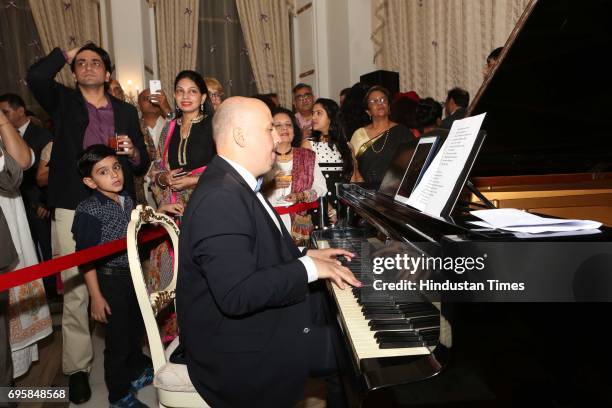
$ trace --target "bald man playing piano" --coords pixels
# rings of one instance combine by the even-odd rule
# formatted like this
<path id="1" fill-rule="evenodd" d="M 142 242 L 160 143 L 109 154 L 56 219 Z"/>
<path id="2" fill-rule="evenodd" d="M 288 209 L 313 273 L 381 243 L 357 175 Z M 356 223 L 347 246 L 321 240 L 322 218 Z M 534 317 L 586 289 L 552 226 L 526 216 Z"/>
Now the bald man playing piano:
<path id="1" fill-rule="evenodd" d="M 176 299 L 180 337 L 190 378 L 199 394 L 213 407 L 291 407 L 303 398 L 307 377 L 312 374 L 332 375 L 338 370 L 331 327 L 312 324 L 312 309 L 321 306 L 309 299 L 309 283 L 327 278 L 343 289 L 362 285 L 336 258 L 343 256 L 350 260 L 354 255 L 341 249 L 309 250 L 305 256 L 293 243 L 290 235 L 271 206 L 259 192 L 261 176 L 271 169 L 275 158 L 274 150 L 279 138 L 273 126 L 270 110 L 260 101 L 252 98 L 232 97 L 221 104 L 213 120 L 213 133 L 218 155 L 211 162 L 200 179 L 183 217 L 179 249 L 179 269 Z M 328 386 L 328 406 L 344 406 L 341 388 Z"/>

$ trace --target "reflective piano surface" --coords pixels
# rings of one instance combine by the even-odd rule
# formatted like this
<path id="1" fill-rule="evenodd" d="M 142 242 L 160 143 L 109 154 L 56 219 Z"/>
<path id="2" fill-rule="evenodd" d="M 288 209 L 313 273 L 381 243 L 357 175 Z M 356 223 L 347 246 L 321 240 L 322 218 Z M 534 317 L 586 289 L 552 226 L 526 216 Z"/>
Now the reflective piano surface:
<path id="1" fill-rule="evenodd" d="M 609 120 L 612 62 L 600 55 L 612 47 L 612 1 L 539 0 L 530 2 L 509 39 L 499 62 L 473 99 L 469 109 L 470 114 L 488 113 L 483 126 L 488 135 L 470 177 L 489 198 L 500 204 L 492 193 L 500 186 L 517 185 L 521 191 L 536 191 L 544 185 L 559 192 L 558 204 L 529 205 L 522 200 L 520 208 L 536 208 L 553 215 L 573 217 L 575 208 L 580 207 L 594 218 L 609 224 L 612 211 L 612 138 Z M 612 361 L 612 349 L 602 340 L 605 330 L 599 316 L 612 314 L 611 303 L 591 304 L 502 303 L 478 304 L 436 303 L 440 313 L 439 342 L 393 350 L 398 356 L 387 356 L 372 333 L 364 339 L 359 331 L 370 325 L 356 301 L 330 287 L 355 376 L 347 382 L 352 406 L 441 406 L 445 407 L 562 406 L 612 406 L 612 376 L 607 368 Z M 465 207 L 457 206 L 452 216 L 446 219 L 430 217 L 360 186 L 344 185 L 340 194 L 341 201 L 356 215 L 352 228 L 315 232 L 313 240 L 331 246 L 354 240 L 368 240 L 376 246 L 389 240 L 417 246 L 427 242 L 427 251 L 444 253 L 446 243 L 457 240 L 506 242 L 516 240 L 512 235 L 498 231 L 480 232 L 468 228 Z M 589 237 L 564 237 L 551 240 L 612 242 L 612 232 L 604 227 L 601 234 Z M 350 323 L 350 313 L 342 314 L 343 302 L 347 302 L 361 321 Z M 572 197 L 562 197 L 566 189 L 568 195 L 589 190 L 589 196 L 581 195 L 579 203 L 568 203 Z M 566 212 L 556 212 L 547 207 L 567 206 Z M 361 351 L 360 340 L 365 342 L 367 350 Z M 585 202 L 595 202 L 593 211 Z"/>
<path id="2" fill-rule="evenodd" d="M 612 313 L 612 304 L 537 304 L 481 303 L 465 304 L 433 300 L 424 293 L 420 303 L 415 301 L 414 295 L 407 299 L 400 292 L 393 298 L 363 300 L 364 290 L 340 290 L 329 283 L 329 289 L 347 354 L 353 368 L 352 373 L 344 382 L 352 406 L 411 406 L 414 392 L 423 403 L 444 406 L 448 399 L 466 402 L 470 406 L 504 406 L 500 401 L 504 394 L 514 392 L 516 384 L 505 376 L 507 372 L 523 371 L 530 365 L 546 364 L 537 359 L 555 359 L 561 350 L 566 356 L 586 350 L 580 342 L 594 341 L 591 337 L 598 333 L 597 319 L 602 309 Z M 315 231 L 312 236 L 313 245 L 320 248 L 341 247 L 356 253 L 360 256 L 347 264 L 365 285 L 372 283 L 372 271 L 362 270 L 362 253 L 397 253 L 398 248 L 414 249 L 413 254 L 425 253 L 431 256 L 447 256 L 457 242 L 526 242 L 511 234 L 500 231 L 473 231 L 466 222 L 473 218 L 458 211 L 449 219 L 432 218 L 375 192 L 354 184 L 347 184 L 340 187 L 340 198 L 357 216 L 352 218 L 356 226 Z M 545 241 L 612 242 L 612 229 L 603 226 L 597 235 L 543 238 L 539 236 L 528 241 L 533 242 Z M 497 365 L 507 357 L 496 348 L 520 350 L 520 356 L 513 356 L 502 373 Z M 589 329 L 583 336 L 574 323 L 579 320 Z M 395 322 L 380 323 L 383 319 L 402 320 L 396 327 Z M 549 349 L 543 352 L 541 345 L 550 342 Z M 393 311 L 378 310 L 381 305 Z M 385 346 L 385 341 L 399 342 Z M 392 315 L 379 317 L 378 312 Z M 607 358 L 605 352 L 600 357 Z"/>

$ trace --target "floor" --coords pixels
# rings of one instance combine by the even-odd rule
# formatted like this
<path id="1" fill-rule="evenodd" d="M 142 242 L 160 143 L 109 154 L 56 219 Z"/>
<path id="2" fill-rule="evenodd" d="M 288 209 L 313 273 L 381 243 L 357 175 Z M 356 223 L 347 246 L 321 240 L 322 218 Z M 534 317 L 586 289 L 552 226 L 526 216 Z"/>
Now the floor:
<path id="1" fill-rule="evenodd" d="M 61 370 L 61 350 L 62 346 L 61 325 L 61 303 L 51 305 L 54 333 L 39 343 L 39 361 L 33 364 L 27 374 L 16 380 L 16 386 L 39 386 L 43 384 L 60 387 L 67 387 L 68 380 Z M 90 384 L 92 391 L 92 398 L 86 403 L 78 405 L 70 403 L 34 403 L 20 404 L 20 408 L 65 408 L 69 407 L 88 408 L 98 408 L 108 406 L 108 393 L 104 382 L 103 361 L 104 340 L 102 327 L 96 325 L 92 337 L 94 352 L 94 361 L 90 376 Z M 324 383 L 313 381 L 308 384 L 306 398 L 295 408 L 325 408 L 324 395 Z M 155 388 L 151 385 L 139 391 L 137 398 L 150 407 L 158 406 Z"/>

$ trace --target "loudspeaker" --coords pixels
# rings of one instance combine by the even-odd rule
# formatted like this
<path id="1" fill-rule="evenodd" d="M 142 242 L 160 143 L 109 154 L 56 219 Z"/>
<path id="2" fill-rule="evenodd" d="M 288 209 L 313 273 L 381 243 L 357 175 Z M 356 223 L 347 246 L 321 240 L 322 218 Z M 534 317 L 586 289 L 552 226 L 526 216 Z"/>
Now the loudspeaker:
<path id="1" fill-rule="evenodd" d="M 377 70 L 360 76 L 360 82 L 365 83 L 371 86 L 379 85 L 385 87 L 389 92 L 392 100 L 399 91 L 399 73 L 397 72 L 381 70 Z"/>

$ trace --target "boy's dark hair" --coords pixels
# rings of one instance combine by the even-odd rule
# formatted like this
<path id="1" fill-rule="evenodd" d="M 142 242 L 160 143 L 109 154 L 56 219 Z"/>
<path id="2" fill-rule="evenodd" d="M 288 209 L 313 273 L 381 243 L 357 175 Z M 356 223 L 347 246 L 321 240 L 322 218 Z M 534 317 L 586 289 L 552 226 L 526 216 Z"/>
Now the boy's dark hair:
<path id="1" fill-rule="evenodd" d="M 20 108 L 18 107 L 23 107 L 25 111 L 26 107 L 24 100 L 18 95 L 13 93 L 6 93 L 2 95 L 0 95 L 0 102 L 7 102 L 12 109 L 14 110 Z"/>
<path id="2" fill-rule="evenodd" d="M 469 92 L 459 87 L 455 87 L 448 92 L 447 97 L 447 101 L 452 99 L 455 103 L 457 105 L 464 108 L 468 108 L 470 97 Z"/>
<path id="3" fill-rule="evenodd" d="M 92 42 L 86 44 L 78 50 L 70 65 L 73 73 L 75 70 L 76 56 L 83 51 L 88 50 L 92 51 L 99 55 L 104 65 L 107 72 L 111 73 L 113 69 L 110 57 L 106 50 L 96 45 L 96 44 Z"/>
<path id="4" fill-rule="evenodd" d="M 294 86 L 292 90 L 292 94 L 294 94 L 299 90 L 303 88 L 308 88 L 312 93 L 312 88 L 310 85 L 303 83 L 298 83 L 298 84 Z"/>
<path id="5" fill-rule="evenodd" d="M 90 146 L 84 150 L 79 159 L 77 165 L 79 172 L 82 178 L 91 177 L 92 171 L 95 164 L 106 158 L 110 156 L 117 156 L 115 150 L 105 145 L 99 144 L 95 144 Z"/>

